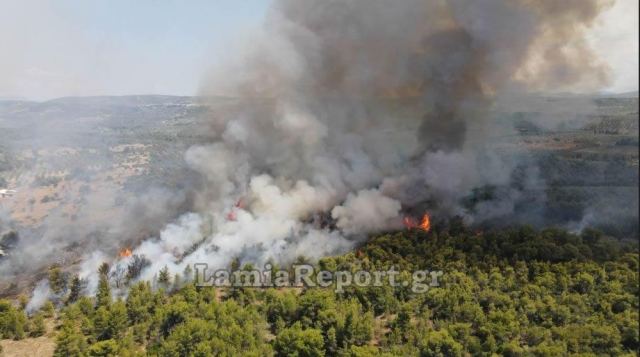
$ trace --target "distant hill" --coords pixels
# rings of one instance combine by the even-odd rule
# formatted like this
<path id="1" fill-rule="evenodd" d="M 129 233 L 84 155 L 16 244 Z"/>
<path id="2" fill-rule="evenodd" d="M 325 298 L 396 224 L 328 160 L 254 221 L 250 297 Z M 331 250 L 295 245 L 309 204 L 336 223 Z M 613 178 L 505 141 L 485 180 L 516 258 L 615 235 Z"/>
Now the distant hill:
<path id="1" fill-rule="evenodd" d="M 629 91 L 631 92 L 617 93 L 602 94 L 600 95 L 606 97 L 619 98 L 638 98 L 639 96 L 639 92 L 637 91 Z"/>

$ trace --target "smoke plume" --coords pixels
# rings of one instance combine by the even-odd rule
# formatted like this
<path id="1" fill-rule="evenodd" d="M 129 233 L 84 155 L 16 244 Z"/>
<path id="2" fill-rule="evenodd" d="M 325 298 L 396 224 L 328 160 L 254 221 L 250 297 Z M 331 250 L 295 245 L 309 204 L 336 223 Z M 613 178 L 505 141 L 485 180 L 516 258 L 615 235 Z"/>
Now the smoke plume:
<path id="1" fill-rule="evenodd" d="M 523 201 L 532 202 L 525 192 L 536 192 L 533 202 L 545 200 L 539 188 L 544 185 L 526 152 L 506 153 L 492 144 L 492 137 L 511 131 L 492 122 L 487 111 L 504 95 L 539 91 L 590 90 L 605 84 L 608 72 L 584 41 L 584 32 L 611 1 L 514 1 L 500 0 L 466 1 L 408 0 L 394 3 L 378 0 L 331 1 L 283 0 L 275 2 L 262 31 L 228 60 L 229 65 L 212 71 L 202 87 L 204 96 L 225 95 L 238 98 L 236 104 L 216 111 L 209 122 L 213 143 L 191 148 L 185 156 L 191 167 L 207 178 L 206 188 L 200 195 L 200 213 L 179 220 L 183 230 L 195 219 L 206 223 L 202 238 L 187 253 L 183 250 L 168 260 L 172 268 L 198 262 L 222 266 L 235 257 L 261 263 L 268 259 L 291 260 L 300 255 L 316 257 L 343 250 L 368 233 L 398 228 L 403 212 L 420 207 L 442 217 L 460 215 L 473 222 L 520 215 L 531 218 L 536 209 L 516 211 Z M 462 201 L 479 187 L 499 187 L 492 200 L 479 203 L 472 211 Z M 147 242 L 139 249 L 142 255 L 147 247 L 165 244 L 162 237 L 157 243 Z"/>
<path id="2" fill-rule="evenodd" d="M 516 210 L 523 202 L 532 200 L 526 195 L 544 185 L 524 152 L 503 152 L 492 138 L 510 133 L 510 129 L 492 122 L 489 112 L 499 98 L 516 93 L 594 89 L 606 83 L 607 70 L 585 43 L 584 34 L 599 13 L 612 1 L 588 0 L 407 0 L 390 2 L 381 0 L 279 0 L 274 3 L 262 30 L 230 57 L 226 66 L 212 70 L 201 87 L 204 98 L 220 95 L 236 98 L 231 105 L 213 108 L 209 124 L 201 129 L 210 131 L 211 143 L 192 147 L 184 155 L 189 167 L 200 174 L 205 184 L 194 199 L 194 209 L 169 225 L 158 237 L 144 241 L 132 253 L 146 256 L 152 264 L 142 272 L 141 278 L 150 278 L 165 265 L 175 274 L 189 264 L 208 263 L 217 269 L 235 258 L 260 263 L 272 259 L 286 263 L 302 255 L 313 258 L 346 250 L 366 234 L 400 227 L 403 212 L 426 209 L 437 217 L 463 216 L 467 221 L 477 223 L 503 217 L 535 214 L 534 210 Z M 471 208 L 463 202 L 479 188 L 498 187 L 492 198 Z M 129 263 L 126 257 L 113 267 Z M 534 200 L 545 200 L 541 193 Z"/>

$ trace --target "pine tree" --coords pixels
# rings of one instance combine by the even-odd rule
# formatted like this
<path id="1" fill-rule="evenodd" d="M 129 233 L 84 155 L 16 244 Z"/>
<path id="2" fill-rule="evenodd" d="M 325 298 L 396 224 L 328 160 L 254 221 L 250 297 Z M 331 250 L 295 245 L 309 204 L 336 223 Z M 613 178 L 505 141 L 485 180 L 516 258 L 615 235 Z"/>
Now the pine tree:
<path id="1" fill-rule="evenodd" d="M 241 265 L 240 258 L 238 257 L 234 257 L 230 264 L 230 269 L 232 272 L 235 271 L 239 270 Z"/>
<path id="2" fill-rule="evenodd" d="M 325 356 L 324 345 L 324 341 L 321 330 L 309 328 L 307 329 L 302 329 L 299 323 L 295 323 L 291 328 L 287 328 L 279 333 L 274 342 L 274 348 L 278 356 L 310 356 L 318 357 Z"/>
<path id="3" fill-rule="evenodd" d="M 109 327 L 109 320 L 110 316 L 109 312 L 107 308 L 101 305 L 95 312 L 92 321 L 93 329 L 93 333 L 96 340 L 100 341 L 112 338 L 111 331 Z"/>
<path id="4" fill-rule="evenodd" d="M 108 323 L 108 327 L 110 334 L 110 338 L 119 338 L 123 334 L 125 329 L 127 325 L 128 319 L 126 306 L 124 302 L 119 300 L 111 305 L 109 313 Z"/>
<path id="5" fill-rule="evenodd" d="M 86 342 L 83 336 L 76 331 L 71 321 L 66 321 L 63 325 L 59 334 L 58 334 L 56 347 L 54 353 L 54 357 L 81 356 L 85 355 L 86 346 Z"/>
<path id="6" fill-rule="evenodd" d="M 0 300 L 0 339 L 7 339 L 9 338 L 18 340 L 24 338 L 27 321 L 25 313 L 21 310 L 16 309 L 10 301 L 6 300 Z"/>
<path id="7" fill-rule="evenodd" d="M 175 291 L 179 290 L 182 286 L 182 279 L 179 273 L 177 273 L 174 275 L 173 286 L 173 290 Z"/>
<path id="8" fill-rule="evenodd" d="M 119 355 L 118 352 L 118 346 L 117 342 L 112 339 L 101 341 L 94 344 L 89 348 L 88 352 L 89 356 L 115 356 Z"/>
<path id="9" fill-rule="evenodd" d="M 50 301 L 46 301 L 42 307 L 41 310 L 44 316 L 44 317 L 49 318 L 53 317 L 55 313 L 55 308 L 52 302 Z"/>
<path id="10" fill-rule="evenodd" d="M 37 313 L 32 317 L 30 321 L 29 332 L 29 336 L 32 337 L 36 337 L 44 335 L 46 331 L 46 328 L 44 322 L 44 318 L 42 313 Z"/>
<path id="11" fill-rule="evenodd" d="M 49 269 L 48 275 L 49 285 L 51 289 L 55 294 L 59 294 L 65 290 L 67 282 L 65 275 L 62 271 L 58 266 L 54 266 Z"/>
<path id="12" fill-rule="evenodd" d="M 185 282 L 191 282 L 195 280 L 195 278 L 193 275 L 193 270 L 191 267 L 191 265 L 186 265 L 185 269 L 184 267 L 183 275 Z"/>
<path id="13" fill-rule="evenodd" d="M 22 294 L 18 296 L 18 301 L 22 310 L 24 310 L 28 304 L 29 300 L 29 298 L 27 295 L 23 294 Z"/>
<path id="14" fill-rule="evenodd" d="M 166 265 L 160 270 L 158 278 L 158 283 L 161 287 L 166 288 L 168 287 L 171 279 L 169 273 L 168 268 Z"/>
<path id="15" fill-rule="evenodd" d="M 111 292 L 108 279 L 106 275 L 101 274 L 99 279 L 98 290 L 96 294 L 96 308 L 103 307 L 108 307 L 111 302 Z"/>
<path id="16" fill-rule="evenodd" d="M 73 303 L 78 300 L 80 296 L 82 288 L 82 282 L 79 276 L 77 274 L 72 278 L 71 282 L 69 292 L 66 303 L 69 304 Z"/>
<path id="17" fill-rule="evenodd" d="M 334 355 L 337 353 L 338 349 L 338 343 L 336 333 L 336 331 L 334 327 L 330 327 L 327 332 L 326 334 L 325 343 L 325 349 L 329 355 Z"/>
<path id="18" fill-rule="evenodd" d="M 108 275 L 110 271 L 110 267 L 108 263 L 104 262 L 105 263 L 101 264 L 98 270 L 98 273 L 101 275 L 108 276 Z"/>
<path id="19" fill-rule="evenodd" d="M 148 267 L 152 263 L 142 255 L 136 254 L 132 256 L 131 261 L 127 267 L 126 278 L 127 282 L 130 282 L 138 278 L 144 268 Z"/>

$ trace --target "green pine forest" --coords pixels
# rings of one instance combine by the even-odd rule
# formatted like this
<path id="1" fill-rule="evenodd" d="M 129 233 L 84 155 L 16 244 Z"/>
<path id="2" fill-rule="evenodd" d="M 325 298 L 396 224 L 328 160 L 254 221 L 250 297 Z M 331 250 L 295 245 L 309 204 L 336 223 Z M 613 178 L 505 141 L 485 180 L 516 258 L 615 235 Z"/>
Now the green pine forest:
<path id="1" fill-rule="evenodd" d="M 557 228 L 537 230 L 527 226 L 478 232 L 455 220 L 435 226 L 430 232 L 408 230 L 372 236 L 352 252 L 311 262 L 318 268 L 330 270 L 385 270 L 392 266 L 404 271 L 423 269 L 444 271 L 439 285 L 421 294 L 413 293 L 409 287 L 349 287 L 340 293 L 331 288 L 227 288 L 197 287 L 191 282 L 194 270 L 187 268 L 182 274 L 171 276 L 165 270 L 159 272 L 156 282 L 128 282 L 129 292 L 125 299 L 113 299 L 111 291 L 115 283 L 109 279 L 109 266 L 105 264 L 100 269 L 101 280 L 95 298 L 82 296 L 81 281 L 77 276 L 68 277 L 57 268 L 49 270 L 50 285 L 62 293 L 63 299 L 45 304 L 41 310 L 28 316 L 24 311 L 25 301 L 17 305 L 9 301 L 0 301 L 0 337 L 18 339 L 43 335 L 45 319 L 55 321 L 56 356 L 469 356 L 637 355 L 639 351 L 639 258 L 637 242 L 626 242 L 607 237 L 595 230 L 585 230 L 580 236 Z M 237 260 L 233 263 L 251 269 L 251 263 Z"/>

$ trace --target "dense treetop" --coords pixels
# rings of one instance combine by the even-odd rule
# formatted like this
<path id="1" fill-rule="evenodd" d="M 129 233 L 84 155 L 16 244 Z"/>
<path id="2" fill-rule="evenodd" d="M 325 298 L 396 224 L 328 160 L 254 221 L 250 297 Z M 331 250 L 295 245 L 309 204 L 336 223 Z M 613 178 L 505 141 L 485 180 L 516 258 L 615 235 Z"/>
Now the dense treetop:
<path id="1" fill-rule="evenodd" d="M 472 355 L 551 356 L 571 354 L 636 355 L 640 347 L 638 323 L 639 305 L 638 253 L 636 244 L 609 239 L 596 231 L 588 230 L 579 235 L 553 228 L 538 231 L 526 226 L 502 230 L 474 231 L 455 221 L 435 226 L 429 233 L 415 230 L 383 234 L 371 238 L 351 253 L 322 259 L 314 265 L 327 270 L 382 270 L 393 266 L 402 271 L 425 269 L 443 271 L 439 286 L 420 294 L 413 293 L 409 287 L 349 287 L 340 293 L 331 288 L 272 288 L 268 289 L 196 287 L 192 282 L 192 269 L 172 277 L 161 271 L 162 281 L 146 282 L 128 281 L 129 291 L 125 299 L 110 298 L 115 283 L 109 278 L 108 265 L 101 268 L 101 281 L 96 298 L 78 296 L 80 282 L 53 270 L 49 276 L 66 297 L 56 302 L 59 306 L 56 356 L 127 356 L 148 355 L 171 356 L 455 356 Z M 21 308 L 0 301 L 0 337 L 17 339 L 42 334 L 42 319 L 50 315 L 51 306 L 27 318 Z"/>

